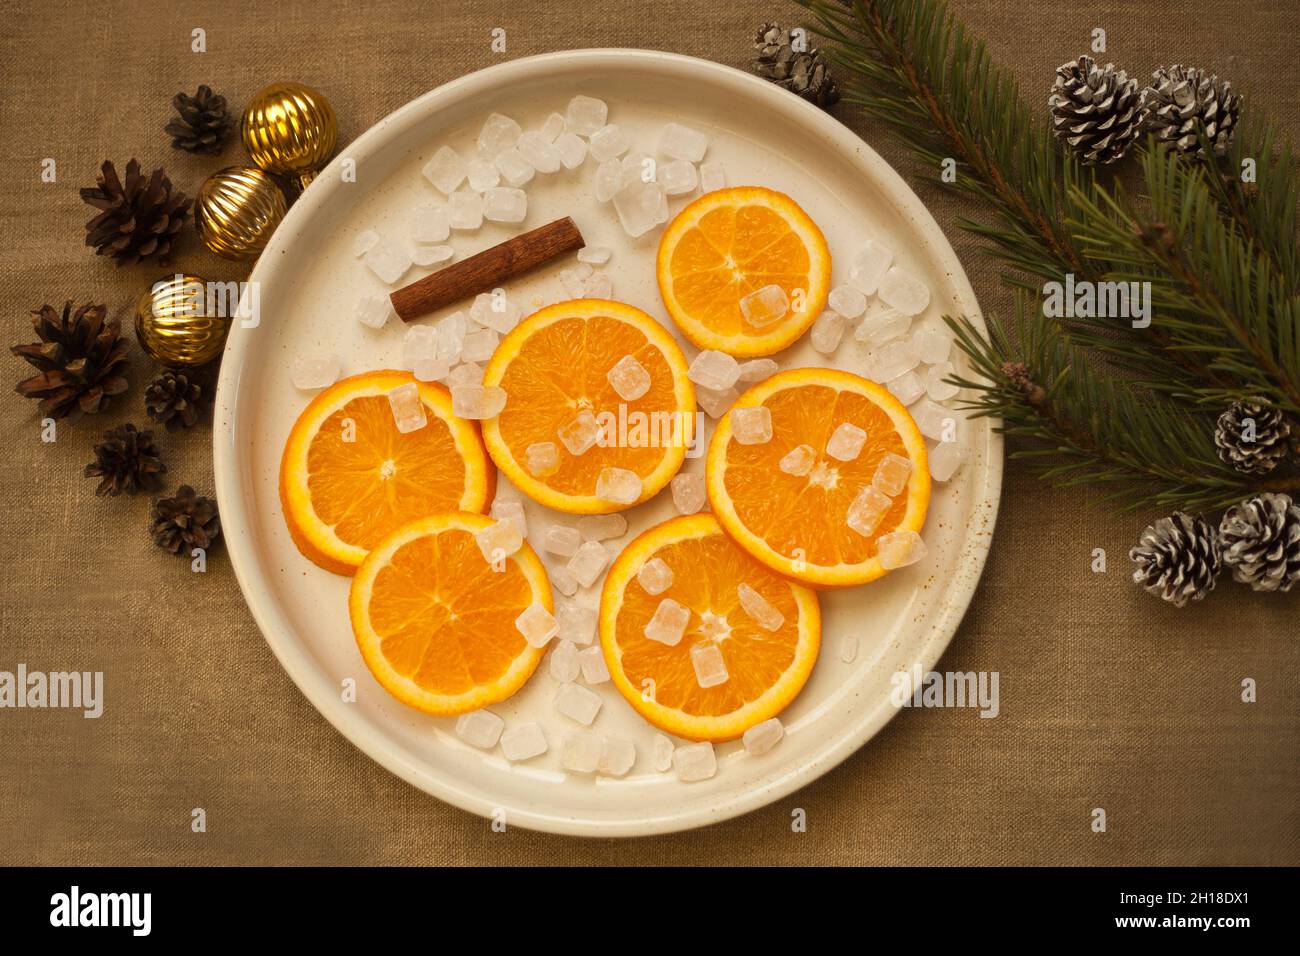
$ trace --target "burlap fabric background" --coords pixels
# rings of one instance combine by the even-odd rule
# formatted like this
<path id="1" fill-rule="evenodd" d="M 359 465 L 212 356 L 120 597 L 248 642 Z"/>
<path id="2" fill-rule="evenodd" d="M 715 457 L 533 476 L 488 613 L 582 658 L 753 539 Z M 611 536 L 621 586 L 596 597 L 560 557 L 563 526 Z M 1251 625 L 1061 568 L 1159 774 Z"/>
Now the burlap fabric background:
<path id="1" fill-rule="evenodd" d="M 905 711 L 856 756 L 808 788 L 762 811 L 706 830 L 625 844 L 560 838 L 517 830 L 495 835 L 485 822 L 420 793 L 372 763 L 320 718 L 278 666 L 246 610 L 224 551 L 217 550 L 205 577 L 152 546 L 145 499 L 98 500 L 81 472 L 100 428 L 143 417 L 141 393 L 151 371 L 137 351 L 132 391 L 106 416 L 63 429 L 56 444 L 41 443 L 35 408 L 9 391 L 27 367 L 5 352 L 0 410 L 0 549 L 4 571 L 0 666 L 106 671 L 106 714 L 96 722 L 66 711 L 0 711 L 0 864 L 469 863 L 795 863 L 1300 864 L 1300 596 L 1257 598 L 1227 582 L 1202 605 L 1180 612 L 1144 595 L 1129 583 L 1125 551 L 1152 514 L 1112 518 L 1083 491 L 1054 491 L 1010 465 L 999 527 L 980 591 L 940 667 L 1001 672 L 1002 716 L 984 721 L 971 710 Z M 116 269 L 81 245 L 88 210 L 77 197 L 104 158 L 165 166 L 176 185 L 192 194 L 206 173 L 243 156 L 235 145 L 219 160 L 172 152 L 162 132 L 173 93 L 208 81 L 238 107 L 265 82 L 295 77 L 325 90 L 338 110 L 343 144 L 422 91 L 494 62 L 488 31 L 505 26 L 511 57 L 573 47 L 622 46 L 674 50 L 742 67 L 759 20 L 798 21 L 789 3 L 397 2 L 296 5 L 262 3 L 101 5 L 55 2 L 0 4 L 3 168 L 0 291 L 5 345 L 30 339 L 27 310 L 66 299 L 103 301 L 122 316 L 157 269 Z M 954 0 L 954 6 L 1040 104 L 1057 64 L 1086 50 L 1092 27 L 1107 29 L 1110 58 L 1140 76 L 1169 61 L 1202 65 L 1232 78 L 1248 95 L 1247 108 L 1272 112 L 1297 136 L 1300 95 L 1290 78 L 1300 47 L 1300 9 L 1290 0 L 1081 3 L 1076 0 Z M 837 113 L 909 177 L 953 240 L 987 312 L 1007 307 L 989 258 L 951 224 L 968 209 L 920 183 L 904 148 L 842 106 Z M 209 429 L 164 438 L 170 478 L 212 491 Z M 191 235 L 176 264 L 217 279 L 242 273 L 202 252 Z M 190 809 L 207 808 L 208 833 L 191 834 Z M 1107 809 L 1108 833 L 1090 832 L 1090 808 Z M 1259 703 L 1240 702 L 1242 678 L 1258 681 Z M 43 158 L 57 159 L 58 183 L 39 182 Z M 808 832 L 791 834 L 791 808 L 807 810 Z M 206 28 L 208 53 L 190 52 L 190 31 Z M 1110 555 L 1108 574 L 1089 571 L 1096 547 Z"/>

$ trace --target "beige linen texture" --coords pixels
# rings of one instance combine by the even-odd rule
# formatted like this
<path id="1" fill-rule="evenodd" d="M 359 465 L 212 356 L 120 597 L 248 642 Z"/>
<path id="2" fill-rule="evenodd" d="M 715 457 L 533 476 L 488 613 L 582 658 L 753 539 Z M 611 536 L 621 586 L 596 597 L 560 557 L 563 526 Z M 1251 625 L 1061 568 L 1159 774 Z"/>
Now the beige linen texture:
<path id="1" fill-rule="evenodd" d="M 81 471 L 102 428 L 143 417 L 142 394 L 151 363 L 134 351 L 131 389 L 108 414 L 61 428 L 57 444 L 42 444 L 35 406 L 10 392 L 27 367 L 5 351 L 0 409 L 0 551 L 4 573 L 0 667 L 106 672 L 106 714 L 97 721 L 66 711 L 0 711 L 0 864 L 806 864 L 1300 864 L 1300 686 L 1299 595 L 1258 597 L 1226 580 L 1204 604 L 1178 612 L 1130 584 L 1126 550 L 1154 513 L 1113 517 L 1085 490 L 1055 491 L 1009 463 L 998 530 L 981 586 L 940 667 L 1001 672 L 1001 716 L 985 721 L 972 710 L 905 711 L 863 749 L 817 782 L 763 810 L 708 829 L 619 845 L 512 830 L 504 833 L 411 787 L 366 758 L 320 717 L 281 670 L 248 614 L 224 550 L 216 549 L 205 577 L 152 546 L 145 498 L 96 499 Z M 759 21 L 799 22 L 790 3 L 399 2 L 257 3 L 0 3 L 3 155 L 1 291 L 5 345 L 30 340 L 28 311 L 45 302 L 101 300 L 121 317 L 160 268 L 115 268 L 81 244 L 90 210 L 77 197 L 105 158 L 159 165 L 191 196 L 207 173 L 244 158 L 237 144 L 216 159 L 172 152 L 162 131 L 174 92 L 209 82 L 237 109 L 271 80 L 298 79 L 325 90 L 339 114 L 341 144 L 428 88 L 501 60 L 489 51 L 490 29 L 506 27 L 510 58 L 575 47 L 646 46 L 744 66 Z M 1163 62 L 1195 63 L 1234 79 L 1250 109 L 1270 111 L 1297 139 L 1300 93 L 1292 81 L 1300 19 L 1291 0 L 1081 3 L 1076 0 L 954 0 L 954 9 L 1018 75 L 1030 102 L 1043 107 L 1055 66 L 1087 49 L 1093 27 L 1106 28 L 1111 58 L 1142 79 Z M 835 112 L 909 179 L 954 243 L 986 312 L 1008 308 L 994 264 L 954 221 L 978 209 L 927 186 L 901 144 L 842 104 Z M 169 479 L 212 493 L 209 427 L 163 437 Z M 213 278 L 238 278 L 243 271 L 206 254 L 188 232 L 175 264 Z M 1091 808 L 1107 809 L 1108 833 L 1089 831 Z M 190 833 L 192 807 L 206 808 L 208 833 Z M 1259 703 L 1239 701 L 1244 677 L 1258 681 Z M 1089 572 L 1094 547 L 1110 556 L 1107 574 Z M 190 52 L 192 28 L 206 29 L 208 53 Z M 39 181 L 43 158 L 57 160 L 58 183 Z M 792 809 L 806 809 L 807 833 L 791 833 Z"/>

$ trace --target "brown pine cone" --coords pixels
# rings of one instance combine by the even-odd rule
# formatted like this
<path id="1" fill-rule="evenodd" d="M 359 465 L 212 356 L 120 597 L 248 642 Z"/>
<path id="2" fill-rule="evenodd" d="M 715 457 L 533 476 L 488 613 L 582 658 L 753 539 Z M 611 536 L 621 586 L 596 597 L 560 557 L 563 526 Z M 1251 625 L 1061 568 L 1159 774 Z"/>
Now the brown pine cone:
<path id="1" fill-rule="evenodd" d="M 86 224 L 86 245 L 95 247 L 97 254 L 114 257 L 119 265 L 155 258 L 161 265 L 166 263 L 174 241 L 190 212 L 192 201 L 179 191 L 173 193 L 170 180 L 160 168 L 147 179 L 141 174 L 138 161 L 133 159 L 127 165 L 125 182 L 120 180 L 112 162 L 104 161 L 96 187 L 80 189 L 82 200 L 102 211 Z"/>
<path id="2" fill-rule="evenodd" d="M 173 554 L 188 554 L 191 548 L 208 548 L 220 536 L 220 525 L 217 501 L 197 495 L 191 486 L 181 484 L 174 497 L 157 499 L 154 503 L 151 514 L 153 539 L 157 545 Z"/>
<path id="3" fill-rule="evenodd" d="M 180 428 L 189 428 L 196 424 L 200 417 L 211 405 L 210 385 L 205 375 L 186 369 L 168 369 L 161 373 L 148 387 L 145 394 L 146 411 L 151 419 L 165 425 L 168 431 Z"/>
<path id="4" fill-rule="evenodd" d="M 151 431 L 138 431 L 132 423 L 128 423 L 103 433 L 104 440 L 94 446 L 95 461 L 85 466 L 84 477 L 101 477 L 95 495 L 116 496 L 124 492 L 133 495 L 142 490 L 154 490 L 160 485 L 160 475 L 167 470 L 157 453 Z"/>
<path id="5" fill-rule="evenodd" d="M 87 303 L 72 312 L 72 301 L 67 301 L 60 313 L 47 304 L 32 313 L 34 330 L 40 342 L 11 347 L 11 352 L 35 367 L 39 373 L 18 383 L 15 390 L 24 397 L 40 399 L 40 413 L 57 418 L 71 417 L 74 421 L 84 413 L 97 413 L 107 408 L 111 397 L 125 392 L 129 384 L 126 375 L 128 341 L 121 336 L 119 320 L 107 320 L 106 306 Z"/>
<path id="6" fill-rule="evenodd" d="M 199 153 L 214 154 L 220 152 L 230 128 L 231 122 L 225 98 L 215 94 L 207 85 L 200 85 L 193 97 L 178 91 L 172 102 L 179 116 L 169 121 L 164 131 L 172 137 L 173 148 Z"/>

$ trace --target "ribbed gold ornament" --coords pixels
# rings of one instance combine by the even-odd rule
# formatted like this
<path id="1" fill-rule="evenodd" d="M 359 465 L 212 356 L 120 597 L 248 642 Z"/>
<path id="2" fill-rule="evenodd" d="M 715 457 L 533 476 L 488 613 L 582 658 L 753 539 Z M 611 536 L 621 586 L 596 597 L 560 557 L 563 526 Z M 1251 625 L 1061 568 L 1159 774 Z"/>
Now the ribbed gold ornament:
<path id="1" fill-rule="evenodd" d="M 228 167 L 213 174 L 201 185 L 195 204 L 195 226 L 205 246 L 224 258 L 235 260 L 253 258 L 259 255 L 287 211 L 287 205 L 281 189 L 269 175 L 256 167 Z"/>
<path id="2" fill-rule="evenodd" d="M 236 303 L 217 301 L 207 280 L 191 274 L 174 274 L 160 277 L 138 300 L 134 320 L 137 339 L 146 353 L 158 363 L 175 366 L 202 366 L 221 354 Z"/>
<path id="3" fill-rule="evenodd" d="M 269 85 L 255 95 L 244 111 L 241 126 L 242 139 L 252 161 L 259 167 L 273 174 L 291 177 L 300 190 L 305 188 L 328 161 L 334 151 L 337 135 L 337 120 L 333 109 L 327 98 L 317 90 L 300 83 L 286 82 Z"/>

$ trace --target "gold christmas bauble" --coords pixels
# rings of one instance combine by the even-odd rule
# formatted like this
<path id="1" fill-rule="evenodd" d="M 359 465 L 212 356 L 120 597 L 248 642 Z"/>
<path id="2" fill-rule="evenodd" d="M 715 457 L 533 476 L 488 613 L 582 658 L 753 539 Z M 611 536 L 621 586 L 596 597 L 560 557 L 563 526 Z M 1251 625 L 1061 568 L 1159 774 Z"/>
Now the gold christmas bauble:
<path id="1" fill-rule="evenodd" d="M 233 316 L 238 308 L 238 283 L 212 283 L 195 275 L 178 273 L 161 277 L 140 296 L 136 306 L 134 322 L 137 339 L 145 352 L 156 361 L 165 365 L 194 367 L 206 364 L 220 355 Z"/>
<path id="2" fill-rule="evenodd" d="M 228 167 L 213 174 L 201 185 L 195 203 L 195 226 L 205 246 L 223 258 L 238 260 L 253 258 L 259 255 L 287 211 L 287 205 L 281 189 L 269 175 L 256 167 Z"/>
<path id="3" fill-rule="evenodd" d="M 330 101 L 318 91 L 301 83 L 286 82 L 269 85 L 255 95 L 244 111 L 241 126 L 242 139 L 252 161 L 260 168 L 274 174 L 291 177 L 300 190 L 307 186 L 332 155 L 337 139 L 337 120 Z"/>

